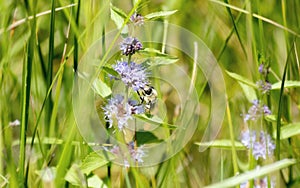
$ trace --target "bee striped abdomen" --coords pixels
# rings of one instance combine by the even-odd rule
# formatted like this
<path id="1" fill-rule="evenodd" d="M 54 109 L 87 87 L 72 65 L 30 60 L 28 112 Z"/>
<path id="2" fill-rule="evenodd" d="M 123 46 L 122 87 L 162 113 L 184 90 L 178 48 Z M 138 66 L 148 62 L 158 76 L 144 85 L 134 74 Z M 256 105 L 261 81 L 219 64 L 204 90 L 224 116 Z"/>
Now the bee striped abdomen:
<path id="1" fill-rule="evenodd" d="M 156 101 L 157 97 L 157 92 L 154 88 L 153 86 L 145 85 L 145 87 L 139 89 L 137 92 L 141 100 L 141 103 L 145 103 L 145 110 L 150 111 L 150 110 L 154 105 Z"/>

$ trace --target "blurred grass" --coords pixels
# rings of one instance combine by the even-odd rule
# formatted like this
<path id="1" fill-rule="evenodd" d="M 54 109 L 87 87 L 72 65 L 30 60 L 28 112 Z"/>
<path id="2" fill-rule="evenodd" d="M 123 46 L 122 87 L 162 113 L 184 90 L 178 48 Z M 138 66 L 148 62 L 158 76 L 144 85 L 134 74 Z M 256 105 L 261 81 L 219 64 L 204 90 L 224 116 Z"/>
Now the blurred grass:
<path id="1" fill-rule="evenodd" d="M 116 26 L 109 18 L 109 2 L 129 14 L 133 4 L 129 1 L 62 0 L 36 1 L 27 1 L 0 1 L 0 26 L 0 151 L 0 186 L 21 187 L 27 184 L 30 187 L 73 187 L 64 178 L 72 164 L 80 164 L 91 150 L 86 144 L 72 145 L 72 141 L 84 142 L 77 130 L 72 112 L 72 89 L 74 73 L 82 56 L 93 42 Z M 257 70 L 260 53 L 268 62 L 272 71 L 268 78 L 271 83 L 281 81 L 286 73 L 286 80 L 300 81 L 299 55 L 300 20 L 298 14 L 300 10 L 300 1 L 284 1 L 279 2 L 274 0 L 257 1 L 186 1 L 180 0 L 158 1 L 142 1 L 140 13 L 144 15 L 161 10 L 179 10 L 176 14 L 167 18 L 169 23 L 174 23 L 190 30 L 202 39 L 214 54 L 223 70 L 239 74 L 255 83 L 259 77 Z M 117 187 L 121 181 L 123 185 L 135 187 L 202 187 L 233 176 L 238 172 L 243 173 L 242 163 L 246 163 L 247 157 L 244 151 L 236 151 L 239 169 L 232 165 L 236 163 L 234 152 L 218 148 L 210 148 L 202 153 L 198 153 L 198 147 L 193 143 L 201 140 L 205 127 L 210 106 L 210 90 L 206 87 L 200 101 L 203 114 L 199 114 L 200 122 L 194 136 L 185 148 L 171 159 L 151 169 L 132 169 L 123 173 L 124 180 L 119 179 L 119 172 L 113 164 L 110 178 L 98 171 L 98 175 L 105 181 L 109 178 L 113 187 Z M 277 118 L 277 124 L 269 121 L 269 129 L 277 133 L 277 158 L 293 158 L 299 160 L 300 152 L 299 135 L 293 135 L 287 139 L 280 140 L 280 127 L 284 121 L 290 124 L 300 122 L 300 108 L 299 87 L 292 87 L 287 89 L 273 90 L 268 97 L 268 104 L 276 118 L 279 107 L 282 112 L 282 119 Z M 245 113 L 250 105 L 236 80 L 224 74 L 227 88 L 228 104 L 230 118 L 225 121 L 217 139 L 229 139 L 237 141 L 244 124 L 243 119 L 239 114 Z M 276 175 L 278 186 L 298 187 L 300 178 L 299 165 L 292 165 L 288 171 L 282 170 L 282 177 Z M 49 166 L 56 167 L 56 178 L 47 183 L 37 172 Z M 9 27 L 20 20 L 51 9 L 50 13 L 26 21 L 14 27 Z M 64 143 L 63 144 L 36 142 L 49 136 Z M 55 8 L 74 4 L 76 6 L 53 12 Z M 16 118 L 21 121 L 20 128 L 10 125 Z M 30 148 L 26 138 L 32 138 L 33 149 Z M 192 70 L 193 63 L 186 63 L 187 70 Z M 204 82 L 199 74 L 195 82 Z M 43 111 L 45 100 L 49 99 L 45 111 Z M 12 145 L 18 140 L 20 145 Z M 229 133 L 228 126 L 233 126 Z M 164 33 L 156 33 L 162 37 Z M 232 9 L 237 6 L 241 9 Z"/>

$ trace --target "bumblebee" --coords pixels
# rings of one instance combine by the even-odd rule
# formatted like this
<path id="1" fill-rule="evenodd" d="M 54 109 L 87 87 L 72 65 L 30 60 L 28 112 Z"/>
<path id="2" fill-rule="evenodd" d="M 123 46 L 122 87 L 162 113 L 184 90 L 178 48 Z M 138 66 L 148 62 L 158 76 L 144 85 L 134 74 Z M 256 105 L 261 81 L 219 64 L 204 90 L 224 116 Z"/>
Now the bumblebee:
<path id="1" fill-rule="evenodd" d="M 147 85 L 143 86 L 145 87 L 140 88 L 137 92 L 141 100 L 142 101 L 140 102 L 145 104 L 145 108 L 146 112 L 149 112 L 151 108 L 153 108 L 157 99 L 157 95 L 158 95 L 156 90 L 155 90 L 153 86 Z"/>

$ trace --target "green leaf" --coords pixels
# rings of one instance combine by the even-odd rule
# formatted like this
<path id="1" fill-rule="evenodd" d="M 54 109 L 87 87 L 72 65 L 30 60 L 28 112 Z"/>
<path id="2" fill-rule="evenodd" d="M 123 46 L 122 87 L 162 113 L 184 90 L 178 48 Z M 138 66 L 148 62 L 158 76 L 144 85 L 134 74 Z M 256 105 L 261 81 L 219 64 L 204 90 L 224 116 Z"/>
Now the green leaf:
<path id="1" fill-rule="evenodd" d="M 148 143 L 156 143 L 162 141 L 158 139 L 153 133 L 149 132 L 136 132 L 136 136 L 135 134 L 137 143 L 138 146 Z"/>
<path id="2" fill-rule="evenodd" d="M 128 18 L 127 17 L 127 14 L 122 10 L 116 7 L 111 4 L 110 7 L 111 5 L 111 10 L 113 10 L 113 11 L 124 19 Z"/>
<path id="3" fill-rule="evenodd" d="M 178 60 L 177 58 L 171 59 L 172 58 L 158 57 L 154 57 L 150 59 L 148 59 L 150 60 L 145 62 L 150 66 L 154 66 L 165 65 L 176 63 Z"/>
<path id="4" fill-rule="evenodd" d="M 54 181 L 56 174 L 56 168 L 54 167 L 46 167 L 40 170 L 38 170 L 35 172 L 43 182 L 50 182 Z"/>
<path id="5" fill-rule="evenodd" d="M 146 59 L 144 62 L 150 66 L 166 65 L 170 64 L 175 63 L 179 60 L 175 56 L 171 56 L 167 54 L 162 53 L 158 50 L 151 48 L 146 48 L 144 49 L 139 51 L 139 53 L 144 55 L 148 57 Z"/>
<path id="6" fill-rule="evenodd" d="M 282 126 L 280 130 L 281 130 L 280 140 L 289 138 L 300 134 L 300 122 L 296 122 L 298 123 L 292 123 L 285 126 Z M 273 135 L 275 139 L 276 137 L 276 132 L 273 132 Z"/>
<path id="7" fill-rule="evenodd" d="M 139 4 L 139 0 L 133 0 L 133 6 L 135 6 L 138 2 Z"/>
<path id="8" fill-rule="evenodd" d="M 93 83 L 93 88 L 95 92 L 103 98 L 104 98 L 112 94 L 112 92 L 110 88 L 101 80 L 99 79 L 95 79 Z"/>
<path id="9" fill-rule="evenodd" d="M 194 144 L 201 146 L 209 147 L 213 148 L 226 149 L 232 149 L 232 144 L 231 140 L 214 140 L 216 141 L 204 142 L 197 142 Z M 243 150 L 247 149 L 245 147 L 241 142 L 235 141 L 235 146 L 236 150 Z"/>
<path id="10" fill-rule="evenodd" d="M 68 171 L 64 179 L 73 185 L 78 186 L 80 186 L 87 187 L 84 174 L 82 172 L 77 164 L 73 164 L 69 170 Z"/>
<path id="11" fill-rule="evenodd" d="M 284 88 L 289 88 L 300 87 L 300 81 L 296 81 L 288 80 L 286 82 L 285 80 Z M 273 84 L 272 85 L 272 90 L 277 90 L 281 88 L 282 81 L 281 83 L 281 81 Z"/>
<path id="12" fill-rule="evenodd" d="M 121 12 L 117 11 L 116 10 L 116 9 L 111 8 L 111 19 L 113 20 L 117 27 L 117 29 L 121 29 L 124 23 L 124 17 L 122 16 L 125 16 L 119 13 Z M 128 28 L 129 27 L 125 26 L 122 31 L 121 33 L 123 34 L 127 34 L 128 32 Z M 127 17 L 126 15 L 125 18 Z"/>
<path id="13" fill-rule="evenodd" d="M 249 102 L 251 102 L 256 99 L 257 99 L 256 93 L 253 87 L 250 87 L 250 86 L 238 81 L 238 82 L 242 89 L 245 95 Z"/>
<path id="14" fill-rule="evenodd" d="M 124 19 L 112 9 L 111 10 L 111 19 L 113 20 L 119 30 L 121 28 L 124 22 Z"/>
<path id="15" fill-rule="evenodd" d="M 147 19 L 152 20 L 162 17 L 164 17 L 169 16 L 177 12 L 177 10 L 172 10 L 174 11 L 162 11 L 151 13 L 147 15 L 143 16 Z"/>
<path id="16" fill-rule="evenodd" d="M 93 175 L 92 177 L 89 177 L 87 181 L 88 181 L 88 187 L 97 188 L 107 188 L 107 187 L 104 183 L 97 175 Z"/>
<path id="17" fill-rule="evenodd" d="M 149 117 L 143 114 L 144 115 L 139 115 L 141 114 L 137 115 L 136 113 L 135 117 L 145 122 L 155 125 L 163 126 L 167 126 L 170 129 L 175 129 L 179 127 L 177 126 L 163 122 L 164 121 L 157 116 L 155 116 Z"/>
<path id="18" fill-rule="evenodd" d="M 162 57 L 177 58 L 173 56 L 171 56 L 168 54 L 163 53 L 160 51 L 156 49 L 152 48 L 145 48 L 141 50 L 138 52 L 144 55 L 146 55 L 152 57 L 158 57 L 156 56 Z"/>
<path id="19" fill-rule="evenodd" d="M 118 72 L 111 68 L 106 66 L 103 66 L 102 69 L 107 73 L 113 76 L 118 77 L 119 76 Z"/>
<path id="20" fill-rule="evenodd" d="M 277 161 L 269 165 L 264 166 L 247 172 L 224 180 L 220 182 L 208 186 L 205 188 L 215 188 L 224 187 L 222 188 L 229 187 L 233 187 L 239 185 L 244 182 L 246 182 L 252 179 L 267 175 L 271 173 L 287 167 L 291 165 L 296 164 L 297 161 L 294 159 L 284 159 L 280 161 Z"/>
<path id="21" fill-rule="evenodd" d="M 113 158 L 112 154 L 108 152 L 105 151 L 99 151 L 97 152 L 93 152 L 88 155 L 83 161 L 83 162 L 80 167 L 80 168 L 82 172 L 83 173 L 88 175 L 93 171 L 99 168 L 108 164 Z M 107 157 L 105 157 L 105 155 L 106 154 Z M 104 152 L 107 152 L 105 154 L 104 153 Z M 103 152 L 101 153 L 99 152 Z"/>
<path id="22" fill-rule="evenodd" d="M 86 177 L 80 169 L 78 165 L 74 163 L 68 171 L 65 177 L 65 180 L 72 184 L 73 186 L 86 187 L 105 188 L 107 187 L 100 178 L 96 175 L 94 175 L 88 178 L 86 182 Z M 97 162 L 96 160 L 95 162 Z"/>
<path id="23" fill-rule="evenodd" d="M 271 122 L 277 122 L 277 116 L 273 115 L 267 115 L 265 116 L 264 116 L 266 121 Z M 282 119 L 281 120 L 281 125 L 285 125 L 288 123 Z"/>
<path id="24" fill-rule="evenodd" d="M 245 78 L 242 76 L 238 74 L 227 71 L 225 72 L 232 78 L 238 81 L 254 88 L 257 88 L 257 85 L 251 81 L 246 78 Z"/>

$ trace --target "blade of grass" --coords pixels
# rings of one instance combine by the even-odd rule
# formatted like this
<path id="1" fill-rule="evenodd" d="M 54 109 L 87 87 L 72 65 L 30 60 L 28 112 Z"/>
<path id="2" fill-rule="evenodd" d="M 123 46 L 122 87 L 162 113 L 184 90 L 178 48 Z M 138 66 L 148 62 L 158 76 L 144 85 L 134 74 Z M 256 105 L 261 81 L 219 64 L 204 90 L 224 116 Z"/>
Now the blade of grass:
<path id="1" fill-rule="evenodd" d="M 37 36 L 37 42 L 36 42 L 37 44 L 39 61 L 41 66 L 43 77 L 46 85 L 47 74 L 47 72 L 46 69 L 47 71 L 45 64 L 45 62 L 43 58 L 42 49 L 40 45 L 39 39 Z"/>
<path id="2" fill-rule="evenodd" d="M 47 76 L 47 86 L 46 90 L 48 90 L 50 88 L 52 81 L 53 66 L 54 52 L 54 41 L 55 23 L 55 4 L 56 0 L 51 0 L 52 4 L 50 21 L 50 25 L 49 44 L 48 65 Z M 52 90 L 50 90 L 49 98 L 48 98 L 46 103 L 45 120 L 45 134 L 49 136 L 50 124 L 52 113 L 53 103 L 51 95 L 52 95 Z"/>
<path id="3" fill-rule="evenodd" d="M 285 65 L 282 80 L 280 92 L 278 106 L 277 118 L 276 129 L 276 156 L 277 160 L 280 160 L 280 138 L 281 130 L 280 132 L 281 127 L 281 123 L 282 107 L 282 103 L 284 91 L 284 87 L 285 81 L 287 70 L 288 64 L 291 54 L 292 51 L 294 47 L 294 44 L 289 51 L 287 59 Z"/>
<path id="4" fill-rule="evenodd" d="M 251 72 L 253 78 L 255 78 L 256 72 L 257 71 L 252 71 L 253 70 L 257 70 L 258 63 L 257 60 L 257 48 L 255 34 L 256 30 L 255 29 L 255 25 L 253 17 L 251 16 L 252 14 L 252 1 L 246 1 L 246 8 L 250 14 L 246 15 L 246 29 L 248 30 L 247 35 L 247 41 L 249 48 L 247 48 L 248 52 L 248 61 L 249 65 L 251 65 Z"/>
<path id="5" fill-rule="evenodd" d="M 71 125 L 69 133 L 68 133 L 69 135 L 65 144 L 64 145 L 62 152 L 62 154 L 57 165 L 57 169 L 55 183 L 56 186 L 54 187 L 64 187 L 64 178 L 66 174 L 68 167 L 70 166 L 71 160 L 70 160 L 73 154 L 72 151 L 73 146 L 71 144 L 75 137 L 77 128 L 75 123 L 74 122 L 74 117 L 72 117 L 70 124 Z"/>
<path id="6" fill-rule="evenodd" d="M 266 43 L 264 41 L 264 32 L 263 23 L 261 19 L 258 19 L 259 35 L 260 51 L 261 49 L 262 53 L 263 55 L 265 51 L 265 45 Z M 258 0 L 255 1 L 255 2 L 257 10 L 259 15 L 261 14 L 261 6 L 259 5 L 260 1 Z"/>
<path id="7" fill-rule="evenodd" d="M 77 35 L 74 35 L 74 55 L 73 53 L 74 58 L 73 65 L 75 74 L 77 72 L 78 62 L 78 39 Z M 78 4 L 76 14 L 75 22 L 77 27 L 79 26 L 79 22 L 80 8 L 80 4 L 81 0 L 78 0 Z"/>
<path id="8" fill-rule="evenodd" d="M 58 111 L 58 107 L 59 99 L 61 91 L 63 75 L 64 71 L 64 66 L 62 66 L 62 70 L 58 78 L 55 92 L 55 96 L 53 106 L 51 118 L 50 123 L 50 136 L 55 136 L 56 125 L 55 122 L 57 117 Z M 63 51 L 61 61 L 61 63 L 62 65 L 65 60 L 66 53 L 67 47 L 67 42 L 69 38 L 70 28 L 70 21 L 67 30 L 65 42 Z"/>
<path id="9" fill-rule="evenodd" d="M 225 40 L 217 57 L 217 58 L 218 63 L 225 50 L 229 41 L 233 34 L 235 30 L 235 28 L 233 27 L 230 32 L 226 39 Z M 242 13 L 239 13 L 235 21 L 236 25 L 238 23 L 241 17 Z"/>
<path id="10" fill-rule="evenodd" d="M 28 17 L 17 21 L 12 24 L 8 27 L 7 27 L 6 31 L 8 31 L 14 29 L 19 26 L 25 23 L 30 20 L 34 19 L 35 16 L 36 18 L 49 14 L 51 14 L 51 10 L 48 10 Z M 71 7 L 76 6 L 76 4 L 72 4 L 65 6 L 56 8 L 55 11 L 57 12 Z M 6 30 L 3 28 L 1 29 L 0 30 L 0 35 Z"/>
<path id="11" fill-rule="evenodd" d="M 72 15 L 71 17 L 70 12 L 68 9 L 63 9 L 62 12 L 65 17 L 64 19 L 66 20 L 70 20 L 71 25 L 71 29 L 74 34 L 77 38 L 77 42 L 78 40 L 80 47 L 81 45 L 81 48 L 85 49 L 85 47 L 81 41 L 80 38 L 80 33 L 82 36 L 82 32 L 79 31 L 78 26 L 76 23 L 76 19 L 72 19 Z M 62 3 L 61 0 L 57 0 L 58 6 L 62 7 Z M 80 5 L 76 4 L 74 5 L 78 5 L 78 6 Z M 90 23 L 89 24 L 90 26 Z"/>
<path id="12" fill-rule="evenodd" d="M 30 25 L 31 31 L 31 33 L 26 52 L 26 59 L 24 62 L 23 66 L 22 87 L 22 99 L 21 120 L 21 124 L 20 131 L 21 129 L 20 138 L 20 146 L 19 167 L 19 186 L 23 187 L 27 185 L 27 175 L 24 179 L 25 171 L 24 173 L 25 168 L 26 144 L 26 140 L 28 124 L 29 116 L 29 104 L 31 85 L 32 66 L 34 53 L 35 38 L 36 24 L 36 19 L 34 16 L 33 20 Z"/>
<path id="13" fill-rule="evenodd" d="M 245 48 L 243 44 L 239 33 L 237 28 L 236 23 L 233 16 L 230 8 L 228 7 L 226 7 L 226 9 L 230 17 L 233 24 L 234 30 L 238 38 L 240 44 L 242 48 L 244 54 L 247 59 L 247 54 Z M 228 4 L 228 0 L 224 0 L 224 2 Z"/>
<path id="14" fill-rule="evenodd" d="M 48 90 L 43 102 L 36 121 L 32 135 L 32 137 L 30 147 L 30 152 L 28 153 L 32 153 L 33 146 L 35 142 L 35 138 L 38 134 L 37 129 L 38 131 L 38 125 L 40 125 L 41 116 L 45 107 L 46 103 L 47 100 L 50 94 L 52 89 L 55 82 L 58 78 L 61 73 L 62 73 L 63 68 L 67 61 L 65 60 L 60 66 L 59 71 L 58 69 L 57 73 L 54 78 L 49 89 Z M 71 48 L 68 54 L 65 59 L 69 59 L 68 58 L 73 52 L 74 48 Z M 40 146 L 40 150 L 42 151 L 43 150 L 41 146 L 41 140 L 38 135 L 38 142 Z M 43 158 L 46 158 L 45 154 L 44 156 L 43 154 Z M 26 166 L 29 167 L 29 166 L 30 165 Z M 28 163 L 29 165 L 29 160 Z"/>
<path id="15" fill-rule="evenodd" d="M 249 14 L 253 17 L 259 19 L 260 19 L 265 22 L 271 24 L 288 32 L 297 37 L 300 37 L 300 34 L 294 31 L 293 30 L 286 27 L 270 19 L 259 15 L 254 13 L 251 13 L 248 11 L 235 6 L 231 5 L 215 0 L 209 0 L 212 2 L 216 3 L 220 5 L 225 6 L 237 11 L 241 12 L 245 14 Z"/>
<path id="16" fill-rule="evenodd" d="M 283 160 L 275 162 L 269 165 L 261 167 L 258 169 L 256 169 L 249 171 L 246 173 L 241 174 L 234 177 L 229 178 L 221 182 L 210 185 L 205 188 L 208 188 L 231 187 L 236 186 L 244 182 L 248 181 L 257 177 L 260 177 L 282 169 L 291 165 L 293 165 L 297 163 L 298 162 L 294 159 L 283 159 Z"/>

